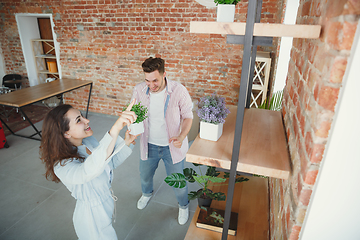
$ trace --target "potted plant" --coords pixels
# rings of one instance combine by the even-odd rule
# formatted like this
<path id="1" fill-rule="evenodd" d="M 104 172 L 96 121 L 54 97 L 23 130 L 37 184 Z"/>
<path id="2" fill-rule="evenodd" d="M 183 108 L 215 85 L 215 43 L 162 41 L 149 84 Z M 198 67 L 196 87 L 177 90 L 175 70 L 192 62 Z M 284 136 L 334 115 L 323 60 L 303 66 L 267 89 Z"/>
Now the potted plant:
<path id="1" fill-rule="evenodd" d="M 234 22 L 235 8 L 236 4 L 241 1 L 239 0 L 214 0 L 215 3 L 217 7 L 217 22 Z"/>
<path id="2" fill-rule="evenodd" d="M 217 96 L 215 92 L 214 94 L 206 96 L 200 98 L 200 102 L 198 104 L 197 115 L 199 116 L 200 124 L 200 138 L 209 140 L 214 141 L 218 140 L 222 134 L 223 126 L 225 119 L 230 112 L 228 108 L 226 107 L 224 98 Z"/>
<path id="3" fill-rule="evenodd" d="M 164 181 L 169 185 L 176 188 L 182 188 L 186 186 L 186 182 L 192 183 L 195 182 L 201 187 L 198 191 L 191 191 L 188 195 L 188 199 L 191 200 L 198 199 L 198 205 L 201 206 L 211 207 L 210 206 L 212 200 L 224 201 L 226 198 L 225 194 L 221 192 L 213 192 L 209 187 L 210 182 L 217 183 L 222 183 L 226 181 L 229 177 L 229 173 L 224 173 L 223 177 L 219 177 L 220 173 L 219 171 L 216 171 L 216 168 L 211 166 L 207 166 L 206 172 L 207 173 L 203 174 L 200 167 L 203 165 L 193 163 L 193 165 L 199 167 L 199 174 L 195 170 L 191 168 L 185 168 L 182 173 L 174 173 L 166 177 Z M 242 182 L 247 181 L 250 179 L 238 176 L 235 182 Z"/>
<path id="4" fill-rule="evenodd" d="M 282 106 L 283 92 L 283 90 L 280 90 L 275 92 L 270 100 L 270 103 L 267 98 L 258 108 L 260 109 L 264 109 L 276 111 L 280 111 Z"/>
<path id="5" fill-rule="evenodd" d="M 143 122 L 147 117 L 146 115 L 148 111 L 147 107 L 141 105 L 141 102 L 138 103 L 133 105 L 131 111 L 135 112 L 135 113 L 137 116 L 137 118 L 135 122 L 131 124 L 130 124 L 129 128 L 130 132 L 132 135 L 136 135 L 140 134 L 144 132 L 144 127 Z M 123 109 L 123 111 L 126 110 L 127 106 L 126 105 Z"/>

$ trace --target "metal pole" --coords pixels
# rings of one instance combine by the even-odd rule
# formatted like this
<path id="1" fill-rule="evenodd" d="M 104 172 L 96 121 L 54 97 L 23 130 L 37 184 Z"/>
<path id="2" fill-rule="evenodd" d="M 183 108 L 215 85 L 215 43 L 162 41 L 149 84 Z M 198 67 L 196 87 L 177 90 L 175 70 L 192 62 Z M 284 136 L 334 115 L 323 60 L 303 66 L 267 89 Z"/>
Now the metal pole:
<path id="1" fill-rule="evenodd" d="M 240 84 L 236 123 L 232 156 L 228 188 L 224 220 L 222 236 L 222 240 L 226 240 L 227 238 L 231 212 L 234 190 L 236 174 L 236 170 L 238 162 L 240 148 L 241 138 L 243 123 L 244 113 L 246 101 L 247 88 L 249 76 L 250 64 L 250 57 L 252 48 L 253 36 L 253 32 L 255 20 L 256 4 L 257 0 L 249 0 L 248 5 L 247 17 L 245 35 L 245 41 L 243 53 L 242 68 L 241 80 Z"/>
<path id="2" fill-rule="evenodd" d="M 86 112 L 86 117 L 85 115 L 86 119 L 88 116 L 88 112 L 90 101 L 92 89 L 92 84 L 91 82 L 90 86 L 88 100 Z"/>
<path id="3" fill-rule="evenodd" d="M 256 58 L 257 48 L 258 44 L 254 43 L 256 42 L 254 40 L 252 54 L 251 59 L 250 74 L 248 87 L 248 91 L 246 104 L 246 108 L 248 108 L 250 107 L 252 91 L 252 87 L 254 74 L 254 70 Z M 258 0 L 257 4 L 255 20 L 255 23 L 260 23 L 261 15 L 262 4 L 262 0 Z"/>

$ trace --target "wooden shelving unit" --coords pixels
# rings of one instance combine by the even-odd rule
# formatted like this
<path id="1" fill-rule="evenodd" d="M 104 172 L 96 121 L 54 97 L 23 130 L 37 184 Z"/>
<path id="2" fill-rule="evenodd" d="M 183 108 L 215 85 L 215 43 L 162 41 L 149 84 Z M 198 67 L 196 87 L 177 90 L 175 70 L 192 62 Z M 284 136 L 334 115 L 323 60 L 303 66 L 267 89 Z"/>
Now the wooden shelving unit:
<path id="1" fill-rule="evenodd" d="M 289 156 L 285 133 L 280 112 L 254 108 L 245 109 L 239 157 L 236 171 L 249 173 L 284 179 L 288 179 L 290 172 Z M 269 231 L 268 178 L 250 177 L 249 181 L 235 184 L 233 202 L 231 211 L 239 213 L 238 224 L 238 231 L 236 236 L 228 235 L 227 239 L 232 240 L 248 239 L 267 240 Z M 213 166 L 224 169 L 230 170 L 237 108 L 236 106 L 229 106 L 230 112 L 224 124 L 223 133 L 217 142 L 201 139 L 198 135 L 192 144 L 186 156 L 186 161 L 196 163 Z M 185 238 L 187 240 L 217 240 L 221 238 L 221 233 L 203 229 L 196 227 L 196 222 L 199 212 L 199 208 L 197 208 Z M 213 201 L 211 207 L 221 209 L 225 209 L 226 205 L 225 202 Z M 221 191 L 227 195 L 227 185 L 210 188 L 216 192 Z"/>
<path id="2" fill-rule="evenodd" d="M 190 33 L 199 34 L 212 34 L 243 35 L 240 44 L 244 44 L 238 106 L 232 115 L 226 119 L 227 125 L 220 140 L 214 143 L 206 142 L 197 137 L 188 152 L 187 161 L 195 162 L 222 168 L 230 169 L 230 178 L 225 206 L 224 229 L 220 239 L 233 239 L 227 234 L 230 218 L 230 214 L 235 205 L 241 204 L 234 198 L 238 193 L 235 182 L 236 171 L 252 173 L 273 177 L 287 179 L 290 173 L 290 162 L 281 113 L 261 109 L 249 108 L 250 102 L 250 94 L 252 90 L 252 80 L 249 73 L 254 71 L 254 63 L 256 56 L 257 46 L 264 44 L 273 37 L 320 38 L 321 25 L 293 25 L 260 23 L 262 4 L 262 0 L 250 0 L 248 4 L 246 23 L 238 22 L 229 23 L 219 22 L 190 22 Z M 203 238 L 204 230 L 200 230 L 192 224 L 189 228 L 193 239 L 217 239 L 219 238 Z M 239 214 L 239 221 L 249 216 Z M 254 227 L 254 225 L 247 224 L 243 230 Z M 238 239 L 259 239 L 251 236 Z M 249 201 L 257 202 L 258 198 L 250 198 Z M 193 220 L 198 217 L 195 213 Z"/>
<path id="3" fill-rule="evenodd" d="M 50 39 L 33 39 L 32 42 L 33 50 L 36 66 L 38 77 L 40 83 L 45 83 L 45 79 L 49 77 L 57 79 L 59 78 L 59 74 L 58 71 L 49 71 L 49 69 L 47 65 L 48 60 L 55 60 L 56 67 L 58 70 L 58 67 L 56 61 L 56 55 L 51 53 L 55 53 L 54 40 Z M 46 45 L 48 50 L 44 52 L 43 44 L 45 44 Z"/>

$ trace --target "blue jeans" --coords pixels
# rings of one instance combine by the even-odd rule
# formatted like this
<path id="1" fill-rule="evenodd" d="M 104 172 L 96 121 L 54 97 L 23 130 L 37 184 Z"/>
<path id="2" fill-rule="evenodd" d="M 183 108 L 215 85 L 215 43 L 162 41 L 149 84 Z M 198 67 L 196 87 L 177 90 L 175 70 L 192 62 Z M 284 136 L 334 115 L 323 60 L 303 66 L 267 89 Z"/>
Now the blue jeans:
<path id="1" fill-rule="evenodd" d="M 153 192 L 153 177 L 158 166 L 160 160 L 162 159 L 164 163 L 166 170 L 167 175 L 171 175 L 173 173 L 183 173 L 184 163 L 185 159 L 180 162 L 176 164 L 173 164 L 169 146 L 159 146 L 148 143 L 148 160 L 140 160 L 140 174 L 142 191 L 143 195 L 147 196 L 151 196 Z M 181 208 L 185 208 L 189 204 L 188 195 L 188 187 L 187 185 L 183 188 L 176 188 L 172 187 L 175 193 L 178 203 Z"/>

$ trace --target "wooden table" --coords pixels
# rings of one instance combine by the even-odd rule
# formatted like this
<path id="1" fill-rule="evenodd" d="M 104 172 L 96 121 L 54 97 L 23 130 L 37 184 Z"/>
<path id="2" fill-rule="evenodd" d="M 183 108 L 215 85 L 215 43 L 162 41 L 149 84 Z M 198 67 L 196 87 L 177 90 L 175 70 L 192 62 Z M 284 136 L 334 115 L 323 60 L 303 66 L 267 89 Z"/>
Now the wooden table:
<path id="1" fill-rule="evenodd" d="M 0 95 L 0 105 L 17 108 L 19 110 L 34 129 L 36 133 L 30 136 L 19 135 L 14 133 L 6 123 L 0 118 L 1 122 L 6 126 L 13 135 L 32 139 L 39 140 L 41 139 L 41 131 L 38 130 L 31 121 L 26 115 L 22 109 L 24 107 L 47 99 L 61 94 L 61 102 L 63 102 L 63 94 L 70 91 L 86 86 L 90 86 L 89 94 L 86 112 L 86 116 L 87 118 L 92 88 L 92 81 L 87 81 L 72 79 L 59 79 L 48 83 L 45 83 L 15 91 L 6 94 Z M 40 139 L 34 137 L 35 135 L 39 135 Z"/>
<path id="2" fill-rule="evenodd" d="M 255 174 L 284 179 L 288 179 L 290 172 L 290 160 L 287 145 L 286 137 L 282 121 L 281 112 L 262 109 L 251 108 L 245 110 L 243 127 L 237 171 L 242 172 Z M 198 134 L 186 156 L 186 161 L 196 163 L 218 167 L 224 169 L 230 169 L 235 129 L 237 106 L 228 106 L 231 112 L 226 119 L 223 130 L 223 133 L 217 142 L 201 139 Z"/>

